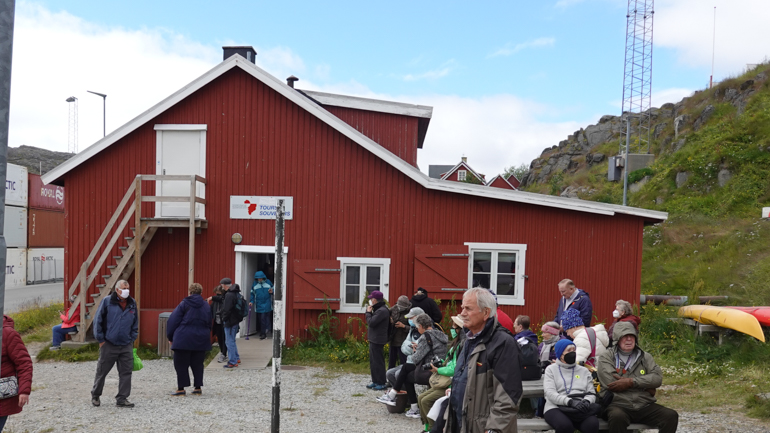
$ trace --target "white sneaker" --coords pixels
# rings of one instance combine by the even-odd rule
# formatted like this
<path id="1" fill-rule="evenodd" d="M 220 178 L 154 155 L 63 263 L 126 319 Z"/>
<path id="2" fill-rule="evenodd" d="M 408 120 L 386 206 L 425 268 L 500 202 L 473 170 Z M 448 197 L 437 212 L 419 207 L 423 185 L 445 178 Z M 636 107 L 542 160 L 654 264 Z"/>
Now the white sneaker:
<path id="1" fill-rule="evenodd" d="M 385 393 L 385 394 L 381 396 L 376 398 L 378 402 L 386 404 L 391 406 L 395 406 L 396 404 L 395 398 L 391 398 L 389 394 L 390 393 Z"/>
<path id="2" fill-rule="evenodd" d="M 224 362 L 225 360 L 225 356 L 221 353 L 220 353 L 217 358 L 217 362 L 220 363 Z"/>
<path id="3" fill-rule="evenodd" d="M 413 408 L 415 409 L 411 409 L 405 413 L 406 417 L 413 418 L 420 418 L 420 412 L 418 408 Z"/>

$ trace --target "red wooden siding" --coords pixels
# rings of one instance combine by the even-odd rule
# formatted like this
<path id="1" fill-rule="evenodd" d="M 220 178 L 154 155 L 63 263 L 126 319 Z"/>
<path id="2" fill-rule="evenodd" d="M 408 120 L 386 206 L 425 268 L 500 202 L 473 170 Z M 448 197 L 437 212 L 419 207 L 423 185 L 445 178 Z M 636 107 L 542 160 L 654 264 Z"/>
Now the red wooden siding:
<path id="1" fill-rule="evenodd" d="M 473 173 L 473 172 L 464 167 L 459 167 L 461 168 L 456 169 L 448 176 L 447 176 L 445 180 L 460 182 L 459 178 L 458 177 L 458 173 L 461 169 L 466 171 L 466 181 L 472 179 L 470 178 L 474 178 L 478 179 L 480 184 L 485 182 L 484 179 L 480 179 L 476 176 Z"/>
<path id="2" fill-rule="evenodd" d="M 629 216 L 611 217 L 424 189 L 408 177 L 241 70 L 231 70 L 66 175 L 66 265 L 65 288 L 69 286 L 136 173 L 155 174 L 155 124 L 207 124 L 206 211 L 209 226 L 196 236 L 196 278 L 209 292 L 223 276 L 234 277 L 235 253 L 230 237 L 235 231 L 243 235 L 243 245 L 274 246 L 274 222 L 269 220 L 229 220 L 229 195 L 292 196 L 294 200 L 294 219 L 286 222 L 285 243 L 287 247 L 286 340 L 305 335 L 306 326 L 317 319 L 319 310 L 295 309 L 295 293 L 302 286 L 293 267 L 296 260 L 335 261 L 337 257 L 390 257 L 390 302 L 403 294 L 411 296 L 415 290 L 418 245 L 462 245 L 466 242 L 527 243 L 525 307 L 502 307 L 509 315 L 528 314 L 536 324 L 553 317 L 558 299 L 557 282 L 568 277 L 590 293 L 599 319 L 609 318 L 618 297 L 635 302 L 640 290 L 642 219 Z M 158 312 L 172 310 L 187 294 L 187 233 L 185 229 L 159 230 L 142 259 L 142 341 L 155 343 Z M 143 206 L 144 216 L 152 216 L 152 202 Z M 155 190 L 150 182 L 143 185 L 147 194 Z M 351 316 L 363 316 L 340 314 L 340 324 Z"/>
<path id="3" fill-rule="evenodd" d="M 491 187 L 495 187 L 504 189 L 513 190 L 512 186 L 501 177 L 497 177 L 489 186 Z"/>
<path id="4" fill-rule="evenodd" d="M 410 164 L 417 167 L 418 132 L 418 118 L 414 117 L 356 109 L 332 106 L 324 106 L 324 108 L 360 132 Z"/>
<path id="5" fill-rule="evenodd" d="M 516 176 L 512 175 L 508 177 L 507 180 L 513 187 L 518 189 L 520 186 L 520 182 L 518 178 Z"/>

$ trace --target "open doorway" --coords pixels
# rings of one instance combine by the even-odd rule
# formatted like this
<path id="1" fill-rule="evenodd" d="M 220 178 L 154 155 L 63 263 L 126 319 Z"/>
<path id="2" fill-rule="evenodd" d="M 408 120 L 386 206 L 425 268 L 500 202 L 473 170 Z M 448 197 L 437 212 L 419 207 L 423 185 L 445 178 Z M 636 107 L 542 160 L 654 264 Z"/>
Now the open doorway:
<path id="1" fill-rule="evenodd" d="M 255 280 L 254 276 L 257 271 L 264 272 L 268 279 L 275 285 L 275 247 L 267 246 L 242 246 L 240 245 L 235 247 L 236 255 L 236 282 L 241 286 L 241 293 L 248 303 L 250 300 L 250 292 Z M 260 333 L 259 322 L 253 306 L 251 309 L 251 314 L 244 318 L 240 328 L 239 337 L 242 338 Z M 283 279 L 284 294 L 283 313 L 285 313 L 286 297 L 285 284 L 286 278 L 286 256 L 288 248 L 284 247 L 283 259 L 284 266 Z M 282 323 L 285 328 L 285 314 L 281 314 Z M 272 339 L 272 333 L 268 333 L 267 337 Z"/>

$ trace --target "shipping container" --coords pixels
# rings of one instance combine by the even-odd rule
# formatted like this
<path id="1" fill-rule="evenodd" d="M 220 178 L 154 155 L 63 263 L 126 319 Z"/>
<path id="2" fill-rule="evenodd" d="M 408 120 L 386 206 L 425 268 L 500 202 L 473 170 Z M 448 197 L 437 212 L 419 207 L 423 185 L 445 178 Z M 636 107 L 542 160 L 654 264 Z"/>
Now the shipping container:
<path id="1" fill-rule="evenodd" d="M 6 278 L 5 285 L 6 289 L 12 289 L 26 286 L 26 254 L 27 250 L 23 248 L 7 248 L 6 271 Z"/>
<path id="2" fill-rule="evenodd" d="M 65 240 L 65 223 L 64 212 L 58 212 L 46 210 L 30 209 L 27 227 L 28 229 L 27 246 L 31 248 L 63 248 Z"/>
<path id="3" fill-rule="evenodd" d="M 27 284 L 36 284 L 63 281 L 64 269 L 64 248 L 31 248 L 27 250 Z"/>
<path id="4" fill-rule="evenodd" d="M 64 187 L 53 185 L 44 185 L 40 175 L 29 173 L 29 185 L 28 200 L 30 209 L 43 209 L 64 212 Z"/>
<path id="5" fill-rule="evenodd" d="M 6 205 L 10 205 L 24 207 L 28 207 L 28 169 L 25 167 L 9 163 L 7 164 L 6 183 Z"/>
<path id="6" fill-rule="evenodd" d="M 27 248 L 27 226 L 28 212 L 26 208 L 13 206 L 5 206 L 4 234 L 6 242 L 8 248 Z"/>

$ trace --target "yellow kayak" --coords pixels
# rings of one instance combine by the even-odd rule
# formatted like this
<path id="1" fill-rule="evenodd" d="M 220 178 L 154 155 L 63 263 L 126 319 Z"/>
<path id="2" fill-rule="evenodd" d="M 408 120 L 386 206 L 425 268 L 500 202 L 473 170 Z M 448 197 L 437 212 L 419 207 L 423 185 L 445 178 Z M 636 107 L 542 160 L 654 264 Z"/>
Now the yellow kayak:
<path id="1" fill-rule="evenodd" d="M 765 343 L 764 333 L 761 326 L 757 318 L 750 314 L 742 311 L 729 308 L 704 305 L 692 305 L 679 308 L 678 316 L 682 317 L 689 318 L 704 324 L 713 325 L 734 330 L 751 336 Z"/>

